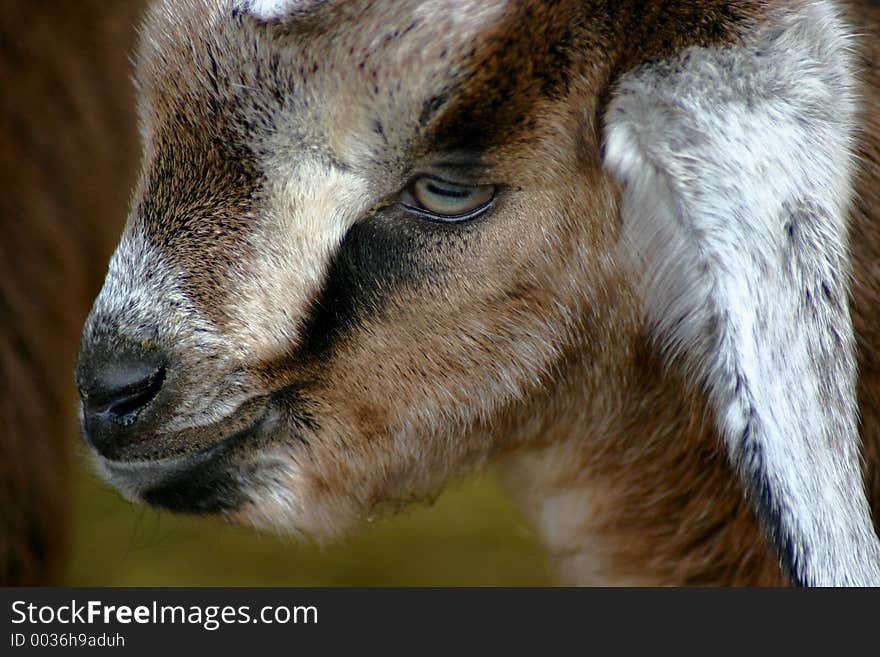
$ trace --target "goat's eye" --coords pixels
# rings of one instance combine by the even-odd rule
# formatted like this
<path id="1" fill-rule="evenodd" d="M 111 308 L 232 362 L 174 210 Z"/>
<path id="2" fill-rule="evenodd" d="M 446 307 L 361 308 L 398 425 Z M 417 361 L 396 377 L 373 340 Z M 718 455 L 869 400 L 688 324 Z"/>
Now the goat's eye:
<path id="1" fill-rule="evenodd" d="M 422 176 L 413 181 L 404 191 L 401 197 L 401 203 L 410 210 L 437 220 L 453 222 L 474 218 L 488 208 L 494 199 L 496 191 L 495 185 L 464 185 L 448 182 L 434 177 Z"/>

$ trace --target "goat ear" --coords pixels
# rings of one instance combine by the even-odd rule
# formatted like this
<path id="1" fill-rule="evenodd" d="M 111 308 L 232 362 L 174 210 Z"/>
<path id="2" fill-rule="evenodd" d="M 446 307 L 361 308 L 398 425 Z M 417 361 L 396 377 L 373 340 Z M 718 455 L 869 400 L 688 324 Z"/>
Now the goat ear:
<path id="1" fill-rule="evenodd" d="M 622 183 L 622 243 L 637 269 L 647 319 L 665 353 L 685 364 L 706 389 L 724 445 L 784 567 L 797 583 L 808 585 L 880 585 L 880 547 L 872 525 L 860 471 L 853 330 L 848 310 L 847 209 L 850 194 L 854 100 L 846 29 L 826 3 L 816 1 L 750 37 L 751 46 L 687 50 L 678 59 L 632 70 L 621 78 L 606 115 L 605 165 Z"/>

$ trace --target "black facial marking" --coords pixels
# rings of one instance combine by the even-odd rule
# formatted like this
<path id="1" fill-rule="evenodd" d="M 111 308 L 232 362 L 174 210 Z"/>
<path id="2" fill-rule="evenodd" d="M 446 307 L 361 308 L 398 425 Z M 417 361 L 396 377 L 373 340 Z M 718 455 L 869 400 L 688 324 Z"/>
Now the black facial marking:
<path id="1" fill-rule="evenodd" d="M 244 496 L 230 475 L 214 466 L 209 465 L 200 467 L 176 476 L 149 490 L 143 494 L 143 500 L 148 504 L 176 512 L 196 514 L 210 514 L 233 510 L 244 502 Z"/>
<path id="2" fill-rule="evenodd" d="M 242 472 L 247 466 L 247 454 L 253 449 L 258 448 L 271 439 L 272 428 L 266 428 L 269 423 L 261 422 L 234 434 L 212 448 L 190 455 L 179 465 L 170 466 L 168 471 L 159 476 L 159 481 L 141 494 L 143 501 L 151 505 L 178 512 L 198 514 L 218 513 L 235 509 L 245 502 L 245 496 L 236 478 L 232 473 Z"/>
<path id="3" fill-rule="evenodd" d="M 412 217 L 403 209 L 394 206 L 353 225 L 345 237 L 331 263 L 323 290 L 314 302 L 308 316 L 298 359 L 313 360 L 323 358 L 341 338 L 366 318 L 381 313 L 392 290 L 429 284 L 448 270 L 447 258 L 474 227 L 449 226 Z"/>

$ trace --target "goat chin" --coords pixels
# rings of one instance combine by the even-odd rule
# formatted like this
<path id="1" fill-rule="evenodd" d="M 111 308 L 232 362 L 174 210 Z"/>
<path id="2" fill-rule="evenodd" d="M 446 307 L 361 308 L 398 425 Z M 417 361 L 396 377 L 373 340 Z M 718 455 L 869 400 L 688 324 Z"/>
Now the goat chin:
<path id="1" fill-rule="evenodd" d="M 82 241 L 74 221 L 26 238 L 53 241 L 71 271 L 83 272 L 102 239 L 120 239 L 84 327 L 76 367 L 82 430 L 102 474 L 129 499 L 182 512 L 212 513 L 327 541 L 378 512 L 434 495 L 450 480 L 494 462 L 554 557 L 566 583 L 880 585 L 880 549 L 874 521 L 880 504 L 880 323 L 877 319 L 880 247 L 880 6 L 866 0 L 645 2 L 638 17 L 629 3 L 460 1 L 155 0 L 146 9 L 134 63 L 143 150 L 128 218 L 119 238 L 120 190 L 127 190 L 129 125 L 89 116 L 77 137 L 95 144 L 107 176 L 87 176 L 63 144 L 57 145 L 59 168 L 71 176 L 70 199 L 51 196 L 58 185 L 19 184 L 22 206 L 42 222 L 47 200 L 77 210 L 93 238 Z M 40 337 L 60 328 L 13 314 L 14 330 L 40 358 L 55 358 Z M 10 433 L 2 446 L 21 467 L 39 471 L 37 457 L 21 458 L 21 429 Z M 57 404 L 64 377 L 19 407 L 36 418 L 38 398 Z M 51 305 L 76 318 L 73 296 L 54 289 Z M 5 274 L 15 290 L 35 285 L 14 263 Z M 51 45 L 60 67 L 75 59 L 61 40 Z M 69 73 L 71 98 L 96 93 Z M 123 31 L 107 29 L 108 48 L 124 49 Z M 107 203 L 88 213 L 79 196 Z M 32 130 L 58 116 L 31 115 Z"/>

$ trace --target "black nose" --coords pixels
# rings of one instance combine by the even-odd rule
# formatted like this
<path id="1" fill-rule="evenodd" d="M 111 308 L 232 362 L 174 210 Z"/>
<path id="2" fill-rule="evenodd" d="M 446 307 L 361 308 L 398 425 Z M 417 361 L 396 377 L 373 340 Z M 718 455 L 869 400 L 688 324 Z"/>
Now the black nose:
<path id="1" fill-rule="evenodd" d="M 79 365 L 77 376 L 79 389 L 82 400 L 84 430 L 88 441 L 104 456 L 112 458 L 118 449 L 136 440 L 145 410 L 161 391 L 167 375 L 159 355 L 153 351 L 132 351 L 121 351 L 87 359 Z"/>

